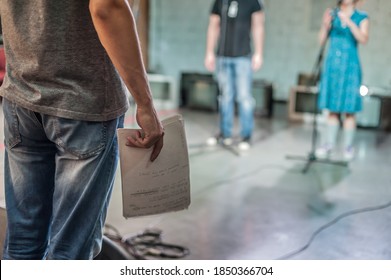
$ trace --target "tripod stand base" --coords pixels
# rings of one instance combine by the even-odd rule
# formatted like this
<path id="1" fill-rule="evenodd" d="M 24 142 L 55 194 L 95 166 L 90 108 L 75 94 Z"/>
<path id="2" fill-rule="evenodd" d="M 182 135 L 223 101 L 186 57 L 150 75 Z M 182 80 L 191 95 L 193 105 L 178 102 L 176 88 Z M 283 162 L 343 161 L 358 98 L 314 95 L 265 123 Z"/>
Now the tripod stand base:
<path id="1" fill-rule="evenodd" d="M 310 153 L 307 157 L 301 156 L 286 156 L 287 159 L 295 160 L 299 160 L 306 161 L 306 165 L 304 167 L 302 171 L 302 173 L 306 173 L 309 169 L 312 163 L 316 163 L 314 162 L 325 164 L 336 165 L 344 167 L 346 167 L 348 166 L 348 162 L 344 161 L 336 161 L 328 159 L 318 159 L 314 153 Z"/>
<path id="2" fill-rule="evenodd" d="M 225 140 L 218 136 L 214 136 L 216 137 L 212 137 L 208 138 L 205 144 L 208 147 L 214 147 L 218 146 L 232 153 L 237 156 L 239 156 L 241 155 L 239 150 L 236 146 L 233 140 L 233 139 L 230 138 Z"/>

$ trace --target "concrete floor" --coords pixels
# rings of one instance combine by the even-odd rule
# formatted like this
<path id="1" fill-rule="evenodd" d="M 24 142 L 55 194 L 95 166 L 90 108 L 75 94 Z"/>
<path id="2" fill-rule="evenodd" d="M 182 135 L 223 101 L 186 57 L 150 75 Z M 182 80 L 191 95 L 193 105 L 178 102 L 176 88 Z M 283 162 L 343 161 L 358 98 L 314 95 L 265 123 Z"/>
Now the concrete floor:
<path id="1" fill-rule="evenodd" d="M 287 155 L 306 156 L 310 149 L 312 125 L 287 122 L 285 105 L 276 105 L 278 109 L 272 119 L 257 118 L 252 149 L 245 153 L 237 154 L 220 146 L 208 147 L 204 145 L 206 139 L 217 132 L 218 115 L 210 112 L 185 110 L 179 112 L 184 116 L 190 160 L 192 202 L 188 210 L 148 217 L 126 219 L 122 217 L 121 181 L 118 173 L 106 222 L 117 229 L 123 237 L 133 236 L 149 228 L 161 229 L 163 241 L 188 248 L 190 252 L 186 259 L 204 260 L 227 259 L 331 259 L 378 260 L 391 259 L 391 207 L 376 209 L 391 202 L 391 134 L 377 130 L 359 129 L 357 135 L 357 158 L 346 167 L 316 163 L 312 163 L 307 173 L 301 173 L 305 161 L 286 159 Z M 369 212 L 358 212 L 354 215 L 339 216 L 368 207 Z M 310 246 L 297 254 L 291 256 L 310 241 Z M 161 111 L 160 116 L 166 116 L 174 112 Z M 130 116 L 125 126 L 133 126 Z M 337 218 L 336 222 L 328 227 L 322 228 Z M 1 146 L 1 161 L 5 149 Z M 5 205 L 1 191 L 1 203 Z"/>

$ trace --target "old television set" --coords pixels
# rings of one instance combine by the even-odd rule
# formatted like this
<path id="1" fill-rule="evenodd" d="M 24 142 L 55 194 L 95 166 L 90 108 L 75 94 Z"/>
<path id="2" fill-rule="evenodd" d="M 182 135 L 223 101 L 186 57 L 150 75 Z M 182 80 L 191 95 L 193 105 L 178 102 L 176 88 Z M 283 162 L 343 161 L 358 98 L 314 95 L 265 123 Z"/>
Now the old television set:
<path id="1" fill-rule="evenodd" d="M 202 110 L 211 111 L 218 111 L 218 86 L 212 74 L 206 73 L 184 72 L 181 75 L 180 89 L 181 97 L 181 107 L 186 107 L 190 109 Z"/>
<path id="2" fill-rule="evenodd" d="M 291 88 L 289 98 L 288 115 L 290 120 L 295 121 L 301 121 L 312 120 L 315 113 L 317 112 L 318 120 L 323 122 L 326 115 L 321 111 L 317 109 L 318 88 L 314 86 L 309 87 L 300 85 Z M 363 106 L 361 111 L 357 113 L 357 126 L 363 128 L 381 128 L 386 130 L 389 126 L 388 122 L 390 118 L 385 117 L 386 111 L 387 101 L 391 99 L 386 97 L 389 95 L 381 95 L 379 90 L 373 88 L 369 88 L 369 93 L 362 96 L 362 102 Z"/>
<path id="3" fill-rule="evenodd" d="M 254 109 L 255 116 L 261 117 L 265 117 L 269 118 L 272 117 L 273 113 L 273 84 L 265 80 L 261 79 L 254 79 L 253 84 L 252 91 L 255 102 L 255 111 Z"/>
<path id="4" fill-rule="evenodd" d="M 161 110 L 174 109 L 178 107 L 178 103 L 177 99 L 178 99 L 175 95 L 175 85 L 173 77 L 167 75 L 155 74 L 148 74 L 148 78 L 150 85 L 151 90 L 155 105 L 157 109 Z"/>
<path id="5" fill-rule="evenodd" d="M 218 100 L 219 90 L 218 85 L 213 75 L 208 73 L 198 73 L 184 72 L 181 76 L 181 107 L 186 107 L 190 109 L 213 111 L 218 111 Z M 263 117 L 271 117 L 273 112 L 273 84 L 261 79 L 254 79 L 253 84 L 252 93 L 255 100 L 255 115 Z"/>
<path id="6" fill-rule="evenodd" d="M 318 77 L 315 76 L 317 75 L 306 73 L 299 73 L 297 77 L 297 85 L 304 86 L 315 86 L 317 85 Z"/>
<path id="7" fill-rule="evenodd" d="M 290 120 L 295 121 L 301 121 L 313 118 L 315 113 L 321 115 L 319 110 L 317 108 L 317 103 L 318 91 L 317 87 L 313 86 L 307 86 L 299 85 L 291 88 L 290 91 L 288 105 L 288 116 Z"/>
<path id="8" fill-rule="evenodd" d="M 361 93 L 363 96 L 363 110 L 357 114 L 357 122 L 358 126 L 363 127 L 376 128 L 388 131 L 391 131 L 391 88 L 387 87 L 364 86 L 365 90 Z"/>

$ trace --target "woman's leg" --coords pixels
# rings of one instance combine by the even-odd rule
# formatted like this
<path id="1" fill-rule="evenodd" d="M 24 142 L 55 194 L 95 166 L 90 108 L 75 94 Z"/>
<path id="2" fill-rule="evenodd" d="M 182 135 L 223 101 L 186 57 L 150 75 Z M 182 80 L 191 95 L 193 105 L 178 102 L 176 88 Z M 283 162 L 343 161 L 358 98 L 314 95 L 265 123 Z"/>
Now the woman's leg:
<path id="1" fill-rule="evenodd" d="M 339 128 L 340 124 L 339 123 L 340 115 L 337 113 L 330 112 L 328 117 L 327 124 L 327 128 L 326 143 L 324 144 L 328 145 L 332 150 L 335 147 L 338 133 Z"/>
<path id="2" fill-rule="evenodd" d="M 316 155 L 319 157 L 325 157 L 329 155 L 334 147 L 335 147 L 336 142 L 339 128 L 339 119 L 340 117 L 338 113 L 330 112 L 328 116 L 326 129 L 322 138 L 323 138 L 322 142 L 321 147 L 316 150 Z"/>
<path id="3" fill-rule="evenodd" d="M 346 116 L 343 125 L 344 146 L 345 151 L 344 153 L 344 157 L 349 160 L 353 158 L 354 154 L 353 144 L 356 130 L 356 119 L 354 114 L 346 114 Z"/>

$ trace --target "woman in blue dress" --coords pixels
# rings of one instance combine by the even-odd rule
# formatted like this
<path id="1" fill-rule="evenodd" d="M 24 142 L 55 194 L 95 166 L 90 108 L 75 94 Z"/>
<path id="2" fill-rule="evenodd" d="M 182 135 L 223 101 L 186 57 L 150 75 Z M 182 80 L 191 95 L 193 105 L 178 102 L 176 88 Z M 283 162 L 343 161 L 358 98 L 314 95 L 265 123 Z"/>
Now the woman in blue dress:
<path id="1" fill-rule="evenodd" d="M 327 109 L 329 112 L 328 116 L 326 133 L 321 145 L 316 151 L 317 157 L 325 157 L 330 155 L 335 145 L 340 123 L 339 121 L 341 114 L 344 114 L 343 130 L 344 142 L 344 159 L 351 160 L 354 156 L 353 140 L 356 128 L 356 123 L 355 114 L 362 110 L 362 102 L 360 94 L 361 78 L 361 68 L 358 51 L 358 45 L 367 43 L 368 39 L 369 23 L 367 14 L 356 9 L 358 0 L 341 0 L 337 9 L 333 10 L 328 9 L 324 15 L 319 37 L 321 45 L 325 43 L 329 35 L 329 46 L 327 56 L 321 76 L 319 100 L 319 109 Z"/>

